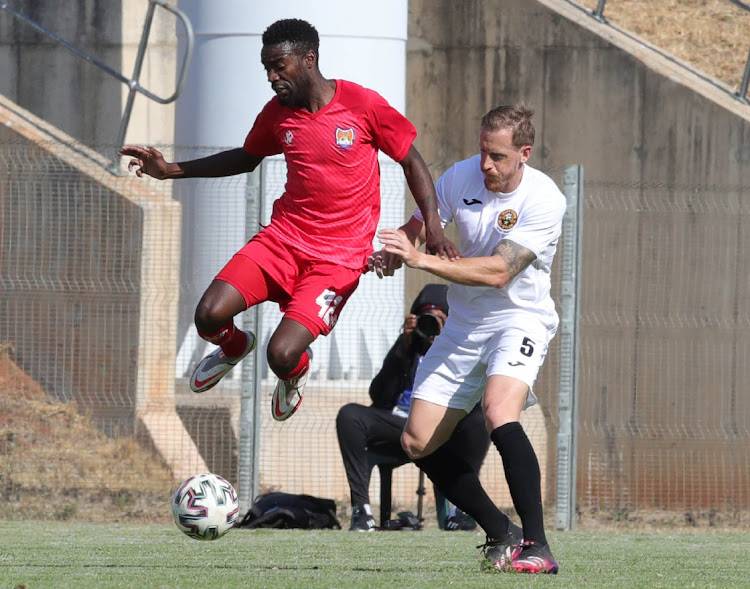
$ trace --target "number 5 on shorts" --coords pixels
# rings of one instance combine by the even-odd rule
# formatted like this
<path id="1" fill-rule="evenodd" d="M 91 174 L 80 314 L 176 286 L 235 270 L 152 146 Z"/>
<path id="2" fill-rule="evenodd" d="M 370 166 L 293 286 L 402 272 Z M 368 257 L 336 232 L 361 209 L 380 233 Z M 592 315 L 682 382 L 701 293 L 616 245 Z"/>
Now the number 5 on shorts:
<path id="1" fill-rule="evenodd" d="M 521 354 L 527 357 L 531 357 L 533 355 L 535 342 L 528 337 L 524 337 L 520 350 Z"/>

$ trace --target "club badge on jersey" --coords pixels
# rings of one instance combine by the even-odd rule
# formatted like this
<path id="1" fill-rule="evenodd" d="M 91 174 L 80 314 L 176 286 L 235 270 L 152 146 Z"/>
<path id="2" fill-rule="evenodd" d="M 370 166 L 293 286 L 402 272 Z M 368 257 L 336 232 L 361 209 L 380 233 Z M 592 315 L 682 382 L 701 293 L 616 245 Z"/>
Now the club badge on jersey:
<path id="1" fill-rule="evenodd" d="M 513 228 L 517 222 L 518 218 L 517 212 L 511 209 L 507 209 L 499 213 L 497 221 L 498 225 L 501 230 L 507 231 Z"/>
<path id="2" fill-rule="evenodd" d="M 335 135 L 336 141 L 336 145 L 344 149 L 351 147 L 354 143 L 355 137 L 355 131 L 353 127 L 347 129 L 343 129 L 339 127 L 336 127 Z"/>

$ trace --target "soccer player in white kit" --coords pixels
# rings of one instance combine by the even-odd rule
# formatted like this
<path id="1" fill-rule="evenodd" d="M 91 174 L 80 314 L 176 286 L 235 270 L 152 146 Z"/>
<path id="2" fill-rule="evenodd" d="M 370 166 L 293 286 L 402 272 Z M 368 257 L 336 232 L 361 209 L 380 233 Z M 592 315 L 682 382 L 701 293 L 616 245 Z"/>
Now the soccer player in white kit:
<path id="1" fill-rule="evenodd" d="M 451 315 L 417 370 L 412 397 L 412 408 L 401 439 L 405 451 L 457 507 L 472 515 L 487 533 L 487 543 L 482 546 L 488 568 L 531 573 L 557 573 L 558 565 L 551 552 L 544 532 L 540 472 L 537 456 L 519 421 L 522 410 L 538 402 L 532 388 L 559 320 L 550 293 L 550 272 L 566 206 L 565 198 L 551 178 L 527 164 L 534 143 L 533 110 L 524 104 L 497 106 L 482 118 L 479 137 L 479 154 L 453 165 L 436 183 L 439 212 L 443 226 L 453 222 L 457 228 L 461 258 L 454 260 L 420 252 L 417 248 L 424 238 L 422 216 L 418 210 L 402 228 L 381 230 L 377 235 L 385 248 L 370 256 L 370 266 L 380 276 L 392 274 L 403 262 L 451 282 L 448 294 Z M 519 529 L 494 504 L 482 487 L 477 474 L 459 457 L 446 455 L 444 444 L 458 422 L 482 398 L 486 426 L 502 458 L 508 487 L 523 526 L 522 542 Z"/>

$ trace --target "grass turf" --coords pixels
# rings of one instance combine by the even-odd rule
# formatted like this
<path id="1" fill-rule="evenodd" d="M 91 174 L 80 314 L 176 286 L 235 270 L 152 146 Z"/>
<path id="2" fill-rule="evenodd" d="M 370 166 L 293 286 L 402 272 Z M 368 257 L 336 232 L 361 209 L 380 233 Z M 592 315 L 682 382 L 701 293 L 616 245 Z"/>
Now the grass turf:
<path id="1" fill-rule="evenodd" d="M 750 588 L 750 535 L 741 533 L 685 532 L 551 532 L 550 543 L 562 569 L 557 576 L 533 576 L 504 573 L 480 574 L 477 546 L 484 538 L 476 533 L 439 531 L 358 533 L 335 531 L 234 530 L 218 541 L 202 542 L 189 539 L 170 525 L 123 525 L 1 521 L 0 526 L 0 587 L 47 588 L 170 587 L 349 588 L 383 589 L 462 587 L 543 587 L 653 587 Z"/>

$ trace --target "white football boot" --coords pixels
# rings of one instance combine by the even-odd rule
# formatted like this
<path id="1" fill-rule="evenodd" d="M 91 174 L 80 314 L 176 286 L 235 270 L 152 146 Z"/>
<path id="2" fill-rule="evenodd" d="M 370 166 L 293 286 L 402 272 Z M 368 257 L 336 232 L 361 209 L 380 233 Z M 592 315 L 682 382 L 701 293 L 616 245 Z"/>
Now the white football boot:
<path id="1" fill-rule="evenodd" d="M 284 421 L 293 415 L 297 410 L 301 404 L 313 357 L 312 350 L 307 348 L 309 363 L 307 369 L 301 374 L 288 380 L 279 379 L 272 396 L 272 415 L 275 421 Z"/>
<path id="2" fill-rule="evenodd" d="M 256 337 L 251 331 L 244 331 L 248 339 L 247 345 L 242 355 L 236 358 L 227 358 L 221 348 L 218 348 L 202 360 L 195 369 L 190 380 L 190 387 L 193 392 L 200 393 L 204 392 L 214 387 L 230 370 L 250 353 L 256 347 Z"/>

